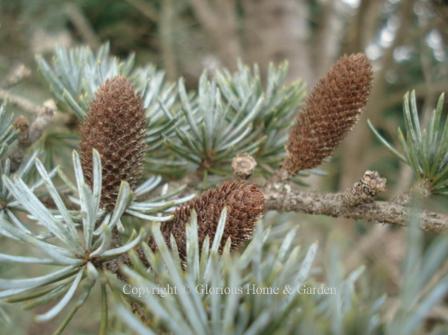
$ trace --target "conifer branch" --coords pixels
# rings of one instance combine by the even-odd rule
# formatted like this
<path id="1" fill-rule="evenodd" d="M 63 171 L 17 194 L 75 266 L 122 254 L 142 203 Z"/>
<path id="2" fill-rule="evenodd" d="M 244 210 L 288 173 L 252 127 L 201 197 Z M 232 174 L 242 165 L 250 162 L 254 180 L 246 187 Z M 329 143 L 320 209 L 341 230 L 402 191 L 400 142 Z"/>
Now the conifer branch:
<path id="1" fill-rule="evenodd" d="M 25 116 L 20 116 L 15 119 L 14 127 L 19 131 L 19 139 L 13 150 L 10 151 L 10 157 L 12 165 L 12 171 L 15 171 L 19 167 L 23 160 L 29 147 L 31 147 L 41 137 L 44 132 L 54 120 L 57 109 L 54 101 L 50 99 L 44 102 L 42 106 L 33 106 L 33 111 L 36 116 L 31 123 L 28 120 Z M 28 101 L 25 98 L 24 101 Z M 22 99 L 24 98 L 18 97 Z"/>
<path id="2" fill-rule="evenodd" d="M 276 182 L 268 185 L 264 190 L 264 193 L 266 201 L 265 206 L 267 210 L 271 210 L 297 212 L 315 215 L 322 215 L 352 219 L 361 219 L 366 221 L 403 226 L 407 226 L 409 222 L 409 218 L 412 212 L 411 208 L 397 203 L 385 201 L 362 201 L 353 207 L 347 200 L 347 195 L 353 196 L 352 191 L 341 192 L 337 193 L 323 193 L 303 191 L 297 190 L 295 184 L 287 182 Z M 448 215 L 424 210 L 417 213 L 420 220 L 420 228 L 425 231 L 437 233 L 448 231 Z M 355 185 L 352 190 L 356 188 Z"/>
<path id="3" fill-rule="evenodd" d="M 12 69 L 6 78 L 6 80 L 1 84 L 2 88 L 9 88 L 17 84 L 23 80 L 31 75 L 31 71 L 28 67 L 23 64 L 18 64 L 18 65 L 12 68 Z"/>
<path id="4" fill-rule="evenodd" d="M 37 105 L 25 98 L 21 96 L 16 95 L 4 89 L 0 89 L 0 100 L 4 101 L 18 107 L 19 108 L 27 112 L 37 114 L 42 111 L 45 107 Z"/>

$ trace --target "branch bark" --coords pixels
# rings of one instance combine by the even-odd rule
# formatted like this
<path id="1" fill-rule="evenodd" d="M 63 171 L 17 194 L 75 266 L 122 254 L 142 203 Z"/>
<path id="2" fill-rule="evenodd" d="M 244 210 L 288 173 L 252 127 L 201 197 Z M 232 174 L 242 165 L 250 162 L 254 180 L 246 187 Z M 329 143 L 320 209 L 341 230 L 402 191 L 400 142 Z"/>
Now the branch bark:
<path id="1" fill-rule="evenodd" d="M 18 169 L 26 154 L 27 149 L 40 138 L 49 125 L 53 121 L 56 109 L 55 103 L 51 100 L 48 100 L 41 108 L 32 122 L 29 125 L 26 118 L 22 116 L 18 117 L 15 122 L 15 126 L 19 131 L 19 140 L 17 143 L 15 148 L 10 152 L 9 157 L 11 160 L 11 170 L 14 171 Z"/>
<path id="2" fill-rule="evenodd" d="M 401 226 L 407 226 L 410 215 L 414 215 L 411 208 L 396 203 L 384 201 L 374 201 L 354 206 L 347 204 L 345 192 L 337 193 L 324 193 L 310 192 L 294 190 L 295 185 L 285 182 L 277 182 L 267 186 L 264 191 L 266 202 L 266 209 L 271 210 L 297 212 L 315 215 L 324 215 L 332 217 L 341 217 L 351 219 L 360 219 L 368 221 Z M 438 233 L 443 232 L 448 230 L 448 215 L 424 210 L 418 213 L 420 223 L 420 228 L 425 231 Z"/>
<path id="3" fill-rule="evenodd" d="M 0 88 L 0 101 L 4 101 L 18 107 L 19 108 L 25 111 L 35 114 L 39 114 L 44 108 L 35 104 L 27 99 L 9 92 L 9 91 Z"/>
<path id="4" fill-rule="evenodd" d="M 23 80 L 31 75 L 31 70 L 23 64 L 18 64 L 17 66 L 13 67 L 13 68 L 10 72 L 6 78 L 6 79 L 0 86 L 3 88 L 9 88 L 17 84 Z"/>
<path id="5" fill-rule="evenodd" d="M 23 160 L 27 149 L 42 136 L 43 133 L 54 120 L 57 110 L 55 102 L 51 99 L 46 101 L 41 105 L 37 105 L 25 98 L 11 93 L 0 88 L 0 100 L 10 103 L 27 112 L 31 113 L 36 116 L 30 124 L 25 116 L 19 116 L 15 121 L 15 126 L 19 132 L 19 139 L 14 148 L 10 151 L 9 156 L 12 164 L 11 168 L 13 172 L 18 168 Z"/>

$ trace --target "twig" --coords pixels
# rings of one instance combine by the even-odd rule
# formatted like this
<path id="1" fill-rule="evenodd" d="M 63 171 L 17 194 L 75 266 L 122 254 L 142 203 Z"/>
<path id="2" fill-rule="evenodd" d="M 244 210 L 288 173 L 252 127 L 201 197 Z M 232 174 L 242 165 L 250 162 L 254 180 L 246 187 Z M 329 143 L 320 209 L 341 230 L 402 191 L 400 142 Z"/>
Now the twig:
<path id="1" fill-rule="evenodd" d="M 29 142 L 33 143 L 39 139 L 44 131 L 48 126 L 53 119 L 57 110 L 56 105 L 54 101 L 50 99 L 44 102 L 42 109 L 38 113 L 36 117 L 31 124 L 29 129 L 28 136 Z"/>
<path id="2" fill-rule="evenodd" d="M 19 132 L 19 139 L 15 147 L 10 152 L 9 157 L 12 163 L 11 168 L 13 172 L 18 168 L 23 160 L 27 149 L 42 136 L 43 133 L 48 126 L 53 121 L 56 111 L 56 106 L 54 100 L 48 100 L 41 106 L 37 106 L 33 105 L 24 98 L 19 98 L 28 102 L 26 103 L 32 105 L 32 109 L 36 115 L 35 119 L 29 124 L 27 119 L 23 116 L 18 117 L 15 122 L 15 126 Z"/>
<path id="3" fill-rule="evenodd" d="M 309 192 L 294 190 L 295 185 L 287 182 L 274 182 L 265 188 L 266 209 L 271 210 L 300 212 L 303 213 L 317 215 L 325 215 L 333 217 L 340 217 L 352 219 L 362 219 L 367 221 L 402 226 L 407 226 L 409 217 L 412 212 L 411 208 L 396 203 L 384 201 L 375 201 L 364 203 L 354 206 L 347 205 L 347 192 L 335 193 L 323 193 Z M 438 233 L 448 230 L 448 215 L 424 210 L 418 213 L 421 230 Z"/>
<path id="4" fill-rule="evenodd" d="M 376 195 L 381 192 L 385 192 L 386 179 L 381 177 L 376 171 L 371 171 L 367 170 L 364 174 L 360 181 L 355 183 L 350 190 L 346 191 L 343 195 L 343 200 L 346 206 L 350 207 L 354 207 L 359 205 L 365 203 L 373 202 Z"/>
<path id="5" fill-rule="evenodd" d="M 27 99 L 9 92 L 3 89 L 0 89 L 0 100 L 2 100 L 8 103 L 10 103 L 25 111 L 35 114 L 39 114 L 42 110 L 44 108 L 33 103 Z"/>
<path id="6" fill-rule="evenodd" d="M 31 124 L 25 116 L 19 116 L 15 122 L 15 126 L 19 133 L 19 139 L 13 148 L 11 148 L 9 155 L 11 162 L 11 170 L 14 171 L 19 167 L 22 162 L 28 148 L 39 139 L 47 127 L 54 119 L 57 109 L 55 102 L 51 99 L 46 101 L 41 105 L 37 105 L 25 98 L 11 93 L 0 88 L 0 100 L 10 103 L 27 112 L 34 114 L 35 117 Z"/>
<path id="7" fill-rule="evenodd" d="M 2 84 L 3 88 L 7 88 L 11 87 L 15 85 L 24 79 L 30 76 L 31 74 L 31 70 L 23 64 L 19 64 L 13 68 L 6 78 L 5 82 Z"/>
<path id="8" fill-rule="evenodd" d="M 440 233 L 448 230 L 448 214 L 422 210 L 418 211 L 408 206 L 391 201 L 375 201 L 375 196 L 385 190 L 385 180 L 376 171 L 366 171 L 361 180 L 345 191 L 336 193 L 323 193 L 297 190 L 297 183 L 286 180 L 284 170 L 279 170 L 263 188 L 265 199 L 265 209 L 283 212 L 295 212 L 313 215 L 323 215 L 338 218 L 357 219 L 375 223 L 389 224 L 402 227 L 408 226 L 410 215 L 418 215 L 421 229 L 428 232 Z M 185 192 L 193 192 L 197 190 L 197 181 L 193 182 L 187 177 L 182 180 L 181 185 L 188 185 Z M 169 184 L 176 188 L 177 183 Z M 355 196 L 359 198 L 354 201 Z"/>
<path id="9" fill-rule="evenodd" d="M 358 240 L 353 248 L 351 253 L 347 256 L 345 264 L 347 269 L 353 269 L 360 264 L 364 256 L 372 252 L 379 252 L 383 251 L 376 248 L 383 241 L 387 241 L 386 236 L 390 231 L 388 226 L 383 226 L 377 225 Z M 409 204 L 410 196 L 408 191 L 410 187 L 412 178 L 412 171 L 410 167 L 404 164 L 402 164 L 400 176 L 396 184 L 397 186 L 394 192 L 395 195 L 392 198 L 392 202 L 404 205 Z M 377 257 L 374 259 L 381 259 L 384 263 L 390 263 L 391 259 L 387 257 Z M 387 264 L 387 267 L 392 270 L 391 266 Z"/>

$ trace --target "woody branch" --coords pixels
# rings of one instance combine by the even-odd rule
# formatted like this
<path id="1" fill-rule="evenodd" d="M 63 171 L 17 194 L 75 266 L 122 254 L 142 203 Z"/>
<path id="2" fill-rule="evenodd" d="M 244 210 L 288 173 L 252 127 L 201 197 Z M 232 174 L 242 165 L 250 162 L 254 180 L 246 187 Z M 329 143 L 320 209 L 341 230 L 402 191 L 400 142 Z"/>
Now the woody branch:
<path id="1" fill-rule="evenodd" d="M 448 215 L 424 210 L 419 211 L 397 203 L 385 201 L 374 201 L 375 188 L 364 187 L 360 189 L 359 184 L 365 185 L 362 181 L 370 171 L 367 171 L 360 183 L 356 183 L 351 189 L 344 192 L 334 193 L 322 193 L 303 191 L 298 190 L 296 185 L 286 181 L 275 182 L 266 186 L 264 192 L 267 210 L 271 210 L 295 212 L 317 215 L 322 215 L 352 219 L 360 219 L 370 222 L 396 225 L 401 226 L 408 226 L 410 214 L 414 214 L 418 215 L 420 228 L 425 231 L 438 233 L 443 232 L 448 230 Z M 380 191 L 379 187 L 376 191 Z"/>

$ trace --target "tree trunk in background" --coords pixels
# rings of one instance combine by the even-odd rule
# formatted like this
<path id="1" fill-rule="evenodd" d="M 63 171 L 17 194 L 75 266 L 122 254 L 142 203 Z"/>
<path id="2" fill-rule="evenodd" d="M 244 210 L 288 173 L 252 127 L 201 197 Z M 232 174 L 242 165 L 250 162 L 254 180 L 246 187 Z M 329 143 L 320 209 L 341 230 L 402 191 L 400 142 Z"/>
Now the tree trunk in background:
<path id="1" fill-rule="evenodd" d="M 369 117 L 375 125 L 377 119 L 381 117 L 381 109 L 378 107 L 386 95 L 385 86 L 386 88 L 386 74 L 394 64 L 393 53 L 396 47 L 400 46 L 405 38 L 409 21 L 412 19 L 414 0 L 404 0 L 400 2 L 398 12 L 398 25 L 393 41 L 390 46 L 383 51 L 383 55 L 380 62 L 380 68 L 375 74 L 372 90 L 367 107 L 356 127 L 349 135 L 344 142 L 342 150 L 346 154 L 342 156 L 342 164 L 341 168 L 342 174 L 342 178 L 340 182 L 340 189 L 344 189 L 353 183 L 356 178 L 355 176 L 362 174 L 368 167 L 366 165 L 369 152 L 364 149 L 369 147 L 369 142 L 372 138 L 366 121 Z M 362 37 L 361 41 L 365 40 Z"/>
<path id="2" fill-rule="evenodd" d="M 289 61 L 289 71 L 288 80 L 291 81 L 301 78 L 308 83 L 313 82 L 313 76 L 312 69 L 310 65 L 310 57 L 307 39 L 309 35 L 308 18 L 308 6 L 304 1 L 290 0 L 242 0 L 242 5 L 244 13 L 244 37 L 246 54 L 244 59 L 248 63 L 258 63 L 262 71 L 265 71 L 269 62 L 279 63 L 285 60 Z"/>
<path id="3" fill-rule="evenodd" d="M 353 19 L 350 23 L 347 32 L 343 49 L 347 53 L 364 52 L 369 42 L 373 41 L 374 37 L 378 30 L 379 20 L 385 0 L 370 1 L 368 0 L 362 0 Z"/>
<path id="4" fill-rule="evenodd" d="M 237 10 L 235 0 L 216 0 L 212 1 L 206 0 L 191 0 L 193 8 L 198 20 L 201 24 L 208 35 L 211 43 L 214 47 L 223 65 L 230 69 L 234 69 L 238 59 L 242 57 L 237 18 Z"/>
<path id="5" fill-rule="evenodd" d="M 322 14 L 319 19 L 319 25 L 315 35 L 312 51 L 313 54 L 312 59 L 314 71 L 315 81 L 325 74 L 336 60 L 340 52 L 340 48 L 344 27 L 344 22 L 346 18 L 347 5 L 341 1 L 327 0 L 322 0 Z"/>
<path id="6" fill-rule="evenodd" d="M 161 51 L 163 56 L 164 68 L 166 72 L 168 79 L 174 81 L 178 77 L 177 60 L 175 53 L 175 49 L 174 44 L 175 44 L 173 30 L 175 15 L 173 5 L 173 0 L 165 0 L 162 4 L 159 27 L 160 38 L 161 44 Z"/>

